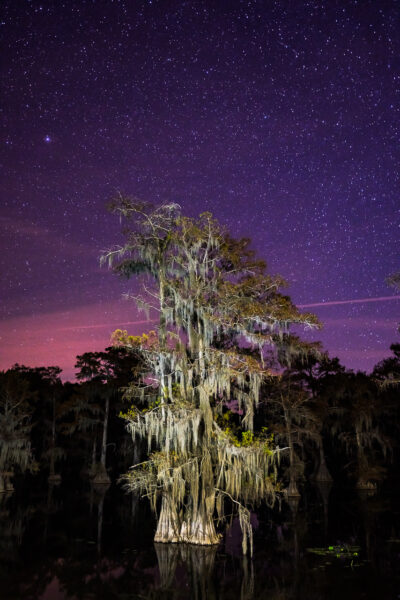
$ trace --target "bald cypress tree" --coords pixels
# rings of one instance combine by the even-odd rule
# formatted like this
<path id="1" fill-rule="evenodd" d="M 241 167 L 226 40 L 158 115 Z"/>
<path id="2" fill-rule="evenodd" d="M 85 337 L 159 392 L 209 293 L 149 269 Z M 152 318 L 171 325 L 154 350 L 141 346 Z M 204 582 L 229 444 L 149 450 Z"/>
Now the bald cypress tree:
<path id="1" fill-rule="evenodd" d="M 138 306 L 158 313 L 158 329 L 148 335 L 132 336 L 118 329 L 114 335 L 115 342 L 140 352 L 147 367 L 140 383 L 135 383 L 126 390 L 126 395 L 145 404 L 144 410 L 131 409 L 125 416 L 132 436 L 147 439 L 150 459 L 132 468 L 124 479 L 130 490 L 139 490 L 149 498 L 155 511 L 161 496 L 161 503 L 155 542 L 184 542 L 208 545 L 219 542 L 214 519 L 222 520 L 227 500 L 237 512 L 243 532 L 243 551 L 252 550 L 252 538 L 248 506 L 263 499 L 273 505 L 276 497 L 276 465 L 279 459 L 279 448 L 273 448 L 271 436 L 267 432 L 254 433 L 254 417 L 262 381 L 271 375 L 263 361 L 264 348 L 273 344 L 292 322 L 314 327 L 317 323 L 313 315 L 299 313 L 288 297 L 278 291 L 284 284 L 282 278 L 266 274 L 264 262 L 256 259 L 248 239 L 234 240 L 208 212 L 194 219 L 181 216 L 178 205 L 152 206 L 120 197 L 110 208 L 127 220 L 126 243 L 105 253 L 102 260 L 127 277 L 146 272 L 148 278 L 142 281 L 142 292 L 133 296 Z M 231 427 L 228 406 L 236 408 Z"/>

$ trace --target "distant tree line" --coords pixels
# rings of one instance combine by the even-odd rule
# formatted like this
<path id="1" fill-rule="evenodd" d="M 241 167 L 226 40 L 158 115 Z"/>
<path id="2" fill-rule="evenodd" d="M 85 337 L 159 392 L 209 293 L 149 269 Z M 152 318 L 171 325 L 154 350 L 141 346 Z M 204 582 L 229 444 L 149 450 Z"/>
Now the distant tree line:
<path id="1" fill-rule="evenodd" d="M 16 364 L 8 370 L 0 372 L 0 491 L 11 491 L 13 487 L 12 479 L 24 473 L 31 473 L 39 478 L 46 477 L 53 483 L 60 483 L 63 471 L 71 474 L 74 470 L 96 482 L 105 483 L 110 481 L 107 469 L 107 453 L 111 470 L 121 462 L 122 469 L 129 466 L 134 454 L 128 451 L 128 439 L 123 420 L 118 416 L 124 407 L 123 391 L 137 371 L 139 361 L 135 354 L 122 348 L 109 347 L 102 352 L 88 352 L 76 357 L 76 383 L 62 383 L 60 376 L 62 370 L 58 367 L 28 367 Z"/>
<path id="2" fill-rule="evenodd" d="M 373 489 L 396 476 L 399 460 L 400 418 L 399 388 L 400 382 L 400 343 L 391 345 L 392 355 L 376 365 L 370 374 L 348 370 L 335 358 L 331 358 L 315 345 L 316 353 L 291 358 L 290 367 L 285 356 L 279 356 L 274 365 L 276 371 L 263 386 L 255 422 L 256 431 L 266 427 L 277 444 L 291 448 L 282 457 L 279 469 L 282 483 L 295 496 L 308 480 L 329 481 L 333 478 L 366 489 Z M 12 480 L 28 472 L 57 481 L 64 471 L 71 473 L 72 466 L 81 475 L 100 481 L 109 480 L 110 474 L 116 478 L 132 464 L 140 449 L 133 448 L 124 417 L 132 407 L 132 400 L 124 399 L 124 392 L 135 378 L 140 379 L 140 358 L 129 350 L 119 347 L 110 347 L 101 352 L 88 352 L 77 357 L 77 383 L 61 383 L 59 367 L 28 367 L 17 364 L 0 374 L 0 491 L 12 488 Z M 233 402 L 219 420 L 238 445 L 246 442 L 239 429 L 240 413 Z M 138 401 L 138 410 L 144 409 Z"/>

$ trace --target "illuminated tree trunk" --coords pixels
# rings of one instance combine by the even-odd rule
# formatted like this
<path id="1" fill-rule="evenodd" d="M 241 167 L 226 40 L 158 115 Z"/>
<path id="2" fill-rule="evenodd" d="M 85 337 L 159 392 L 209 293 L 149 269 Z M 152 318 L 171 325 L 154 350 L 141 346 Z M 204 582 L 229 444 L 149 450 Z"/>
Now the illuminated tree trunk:
<path id="1" fill-rule="evenodd" d="M 187 511 L 184 520 L 182 523 L 180 535 L 181 541 L 193 544 L 202 545 L 211 545 L 218 544 L 220 539 L 215 530 L 214 522 L 213 518 L 215 494 L 212 494 L 193 511 L 195 512 Z"/>
<path id="2" fill-rule="evenodd" d="M 181 541 L 180 530 L 181 529 L 178 516 L 176 510 L 176 506 L 167 490 L 165 491 L 162 497 L 160 514 L 158 520 L 157 528 L 154 539 L 155 542 L 164 543 L 175 543 Z"/>

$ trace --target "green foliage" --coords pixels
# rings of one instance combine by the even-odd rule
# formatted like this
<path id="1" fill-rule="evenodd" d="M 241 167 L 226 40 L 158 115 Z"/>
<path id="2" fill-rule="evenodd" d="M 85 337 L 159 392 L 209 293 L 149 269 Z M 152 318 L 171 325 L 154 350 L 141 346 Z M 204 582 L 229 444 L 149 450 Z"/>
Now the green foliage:
<path id="1" fill-rule="evenodd" d="M 307 552 L 321 556 L 326 556 L 340 558 L 351 558 L 358 557 L 360 552 L 360 547 L 352 545 L 344 544 L 337 545 L 333 545 L 326 548 L 307 548 Z"/>
<path id="2" fill-rule="evenodd" d="M 121 411 L 120 411 L 118 416 L 123 419 L 128 420 L 135 420 L 138 414 L 137 408 L 133 405 L 131 405 L 125 412 Z"/>
<path id="3" fill-rule="evenodd" d="M 320 566 L 320 568 L 324 568 L 327 566 L 339 561 L 348 563 L 350 568 L 360 567 L 365 561 L 360 559 L 360 548 L 361 547 L 347 544 L 339 544 L 330 546 L 326 548 L 307 548 L 307 552 L 324 561 Z"/>

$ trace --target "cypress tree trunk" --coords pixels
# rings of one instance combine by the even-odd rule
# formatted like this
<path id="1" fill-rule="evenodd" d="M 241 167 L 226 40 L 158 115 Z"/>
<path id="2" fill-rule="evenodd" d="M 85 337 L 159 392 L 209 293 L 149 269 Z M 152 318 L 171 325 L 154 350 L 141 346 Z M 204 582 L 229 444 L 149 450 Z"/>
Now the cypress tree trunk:
<path id="1" fill-rule="evenodd" d="M 96 470 L 96 451 L 97 435 L 95 435 L 93 441 L 92 449 L 91 468 L 90 467 L 91 478 L 95 476 Z"/>
<path id="2" fill-rule="evenodd" d="M 10 477 L 12 477 L 14 473 L 12 471 L 8 472 L 4 471 L 0 473 L 0 493 L 9 492 L 10 492 L 14 491 L 14 487 Z"/>
<path id="3" fill-rule="evenodd" d="M 52 406 L 53 410 L 52 419 L 52 427 L 51 446 L 50 467 L 50 477 L 54 479 L 55 471 L 54 457 L 55 439 L 55 399 L 53 396 L 53 401 Z"/>
<path id="4" fill-rule="evenodd" d="M 295 472 L 295 455 L 292 436 L 292 426 L 290 412 L 285 406 L 284 409 L 284 413 L 287 432 L 288 443 L 289 449 L 289 459 L 290 463 L 289 468 L 289 485 L 287 491 L 287 495 L 290 497 L 299 497 L 300 495 L 297 486 Z"/>
<path id="5" fill-rule="evenodd" d="M 214 506 L 214 494 L 204 501 L 193 511 L 187 511 L 181 527 L 180 535 L 182 543 L 183 542 L 200 545 L 211 545 L 218 544 L 220 539 L 216 532 L 213 519 L 213 510 L 210 508 Z"/>
<path id="6" fill-rule="evenodd" d="M 101 451 L 101 458 L 100 462 L 105 472 L 106 468 L 106 452 L 107 440 L 107 436 L 109 413 L 109 397 L 107 397 L 106 400 L 105 408 L 105 412 L 103 428 L 102 446 Z"/>
<path id="7" fill-rule="evenodd" d="M 54 454 L 56 445 L 56 403 L 54 395 L 53 400 L 52 407 L 53 408 L 52 415 L 52 429 L 50 447 L 50 463 L 49 476 L 48 481 L 54 483 L 61 483 L 61 475 L 55 473 L 55 458 Z"/>
<path id="8" fill-rule="evenodd" d="M 106 459 L 107 437 L 108 428 L 109 412 L 109 397 L 107 394 L 105 405 L 105 412 L 103 426 L 103 431 L 101 451 L 100 466 L 100 470 L 94 479 L 94 483 L 101 484 L 110 484 L 110 479 L 107 473 L 106 466 Z"/>
<path id="9" fill-rule="evenodd" d="M 322 438 L 319 438 L 318 442 L 319 454 L 319 465 L 317 473 L 315 479 L 319 482 L 332 482 L 332 477 L 330 474 L 326 464 L 324 451 Z"/>
<path id="10" fill-rule="evenodd" d="M 162 497 L 161 508 L 157 528 L 154 539 L 155 542 L 166 543 L 175 543 L 181 541 L 180 534 L 180 524 L 174 503 L 171 498 L 169 492 L 165 491 Z"/>
<path id="11" fill-rule="evenodd" d="M 166 330 L 165 307 L 165 282 L 163 273 L 161 270 L 160 275 L 159 290 L 160 294 L 159 303 L 160 307 L 159 328 L 158 334 L 159 336 L 160 348 L 164 349 L 166 345 Z"/>
<path id="12" fill-rule="evenodd" d="M 376 483 L 368 480 L 366 472 L 368 465 L 367 460 L 364 453 L 361 441 L 361 437 L 360 432 L 358 427 L 356 427 L 357 458 L 358 460 L 358 476 L 356 486 L 357 489 L 363 491 L 369 491 L 373 493 L 377 488 Z"/>

